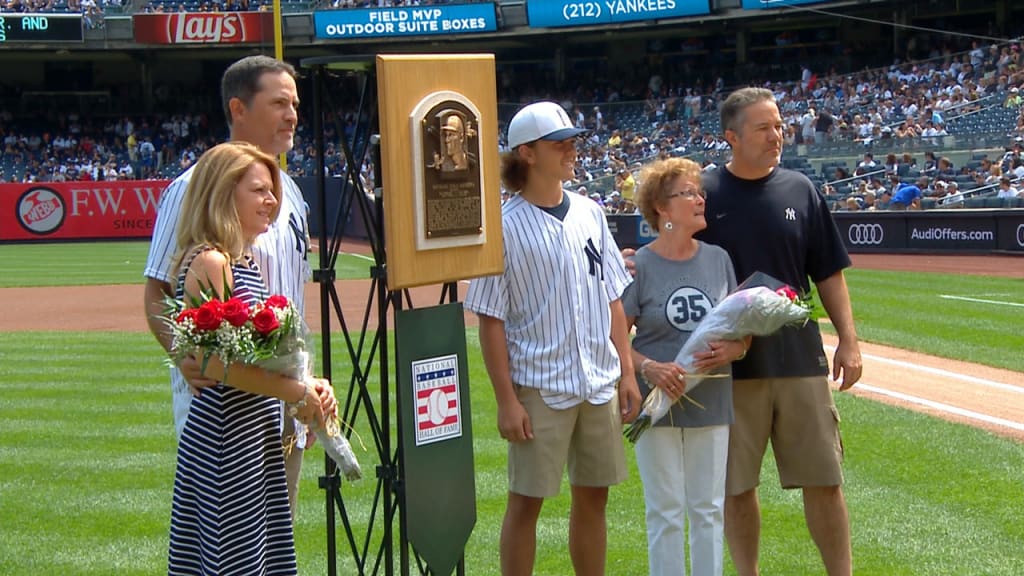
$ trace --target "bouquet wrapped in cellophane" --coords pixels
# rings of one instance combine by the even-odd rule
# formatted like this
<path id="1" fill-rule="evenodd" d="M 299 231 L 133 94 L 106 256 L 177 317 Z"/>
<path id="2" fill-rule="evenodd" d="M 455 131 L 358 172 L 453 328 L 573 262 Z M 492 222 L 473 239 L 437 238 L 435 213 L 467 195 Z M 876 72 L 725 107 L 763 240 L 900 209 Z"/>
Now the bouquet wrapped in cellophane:
<path id="1" fill-rule="evenodd" d="M 223 301 L 212 295 L 212 291 L 204 290 L 200 298 L 192 298 L 193 307 L 187 308 L 183 302 L 167 298 L 167 311 L 162 319 L 168 326 L 173 337 L 169 363 L 174 366 L 190 355 L 201 355 L 203 371 L 214 354 L 226 365 L 236 362 L 255 366 L 302 381 L 310 375 L 310 354 L 306 347 L 306 331 L 302 317 L 289 299 L 281 295 L 273 295 L 264 302 L 252 307 L 233 297 Z M 325 427 L 314 424 L 309 427 L 324 448 L 325 452 L 336 462 L 347 479 L 352 480 L 362 478 L 361 469 L 348 441 L 339 428 L 339 420 L 336 412 L 325 416 Z M 228 384 L 227 374 L 223 383 Z"/>
<path id="2" fill-rule="evenodd" d="M 801 297 L 790 287 L 784 285 L 775 290 L 762 286 L 744 287 L 752 284 L 753 277 L 722 300 L 699 324 L 678 353 L 674 361 L 686 371 L 686 395 L 704 380 L 717 375 L 696 373 L 694 366 L 696 354 L 709 350 L 711 342 L 722 340 L 738 340 L 748 336 L 767 336 L 787 325 L 802 325 L 811 318 L 810 297 Z M 653 387 L 644 402 L 640 415 L 623 433 L 634 444 L 644 432 L 668 413 L 675 401 L 659 388 Z M 769 281 L 774 280 L 769 275 L 755 274 Z"/>

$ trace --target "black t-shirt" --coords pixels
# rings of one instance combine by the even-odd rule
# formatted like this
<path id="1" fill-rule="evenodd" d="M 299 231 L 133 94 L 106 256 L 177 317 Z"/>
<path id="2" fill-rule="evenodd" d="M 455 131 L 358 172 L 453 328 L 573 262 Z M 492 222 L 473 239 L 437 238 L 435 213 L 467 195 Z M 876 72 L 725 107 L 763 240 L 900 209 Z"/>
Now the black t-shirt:
<path id="1" fill-rule="evenodd" d="M 799 172 L 777 168 L 767 177 L 757 180 L 745 180 L 732 175 L 724 166 L 703 174 L 703 185 L 707 195 L 705 214 L 708 228 L 697 236 L 703 241 L 723 247 L 731 257 L 738 282 L 742 282 L 754 272 L 763 272 L 806 293 L 810 288 L 810 281 L 820 282 L 849 266 L 851 262 L 825 201 L 806 177 Z M 817 324 L 809 321 L 803 328 L 786 327 L 772 336 L 755 339 L 745 360 L 733 364 L 734 377 L 738 379 L 827 375 L 828 367 Z"/>
<path id="2" fill-rule="evenodd" d="M 815 122 L 815 132 L 828 132 L 833 124 L 833 119 L 830 113 L 826 111 L 822 111 L 819 115 Z"/>

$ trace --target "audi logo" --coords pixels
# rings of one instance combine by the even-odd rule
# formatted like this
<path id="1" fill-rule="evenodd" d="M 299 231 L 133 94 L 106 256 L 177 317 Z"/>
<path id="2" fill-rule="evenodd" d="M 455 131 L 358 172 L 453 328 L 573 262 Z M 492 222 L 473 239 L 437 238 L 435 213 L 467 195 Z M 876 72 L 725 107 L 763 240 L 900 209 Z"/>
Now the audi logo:
<path id="1" fill-rule="evenodd" d="M 884 231 L 880 224 L 875 223 L 871 224 L 853 224 L 849 226 L 848 233 L 849 242 L 853 245 L 881 245 L 884 238 Z"/>
<path id="2" fill-rule="evenodd" d="M 1024 224 L 1020 224 L 1017 228 L 1016 233 L 1016 241 L 1020 247 L 1024 248 Z"/>

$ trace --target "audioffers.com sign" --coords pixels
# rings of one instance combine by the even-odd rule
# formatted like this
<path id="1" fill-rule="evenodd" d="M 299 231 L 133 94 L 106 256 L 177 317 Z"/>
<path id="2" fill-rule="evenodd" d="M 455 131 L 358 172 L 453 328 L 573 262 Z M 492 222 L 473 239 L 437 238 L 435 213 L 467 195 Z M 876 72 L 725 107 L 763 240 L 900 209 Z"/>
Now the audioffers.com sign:
<path id="1" fill-rule="evenodd" d="M 995 219 L 987 217 L 955 220 L 927 218 L 908 222 L 908 247 L 919 249 L 945 249 L 962 250 L 966 249 L 983 250 L 992 250 L 997 249 Z"/>
<path id="2" fill-rule="evenodd" d="M 159 198 L 168 181 L 164 180 L 142 181 L 81 182 L 34 184 L 0 184 L 0 241 L 20 241 L 66 239 L 110 239 L 151 237 Z"/>

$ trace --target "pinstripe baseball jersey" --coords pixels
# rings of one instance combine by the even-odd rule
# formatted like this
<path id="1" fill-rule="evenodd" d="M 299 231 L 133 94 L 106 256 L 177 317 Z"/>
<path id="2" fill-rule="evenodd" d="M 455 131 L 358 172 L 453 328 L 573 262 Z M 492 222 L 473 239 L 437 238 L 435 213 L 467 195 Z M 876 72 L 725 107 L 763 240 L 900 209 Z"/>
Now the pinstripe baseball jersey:
<path id="1" fill-rule="evenodd" d="M 312 274 L 306 256 L 308 247 L 305 205 L 300 188 L 283 170 L 281 174 L 282 192 L 281 208 L 277 221 L 272 223 L 268 231 L 260 236 L 252 250 L 253 258 L 259 267 L 270 294 L 281 294 L 292 300 L 300 312 L 304 311 L 304 286 Z M 172 269 L 177 251 L 177 232 L 182 203 L 193 171 L 194 165 L 169 184 L 159 200 L 153 235 L 144 273 L 146 277 L 170 283 L 178 271 Z M 172 367 L 171 374 L 176 430 L 180 436 L 188 411 L 191 395 L 180 371 Z"/>
<path id="2" fill-rule="evenodd" d="M 464 305 L 473 312 L 503 320 L 507 340 L 511 380 L 518 385 L 539 389 L 546 403 L 553 408 L 565 409 L 585 401 L 599 405 L 611 399 L 621 374 L 620 359 L 612 342 L 610 303 L 619 299 L 632 280 L 626 269 L 603 212 L 597 204 L 576 194 L 565 193 L 570 205 L 563 221 L 517 195 L 506 202 L 502 210 L 505 268 L 504 274 L 472 280 Z"/>

